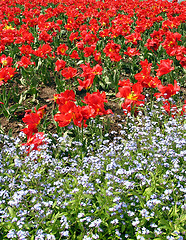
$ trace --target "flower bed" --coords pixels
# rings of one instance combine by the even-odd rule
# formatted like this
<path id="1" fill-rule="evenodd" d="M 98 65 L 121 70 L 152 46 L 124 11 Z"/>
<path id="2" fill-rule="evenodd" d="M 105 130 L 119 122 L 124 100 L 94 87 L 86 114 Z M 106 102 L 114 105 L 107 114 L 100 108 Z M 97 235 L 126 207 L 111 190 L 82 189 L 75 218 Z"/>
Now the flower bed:
<path id="1" fill-rule="evenodd" d="M 184 225 L 185 219 L 184 188 L 185 135 L 186 83 L 185 73 L 186 65 L 186 24 L 186 2 L 124 0 L 120 1 L 72 0 L 52 0 L 42 1 L 5 0 L 0 2 L 0 170 L 1 174 L 0 179 L 0 239 L 71 239 L 157 239 L 184 239 L 185 235 Z"/>

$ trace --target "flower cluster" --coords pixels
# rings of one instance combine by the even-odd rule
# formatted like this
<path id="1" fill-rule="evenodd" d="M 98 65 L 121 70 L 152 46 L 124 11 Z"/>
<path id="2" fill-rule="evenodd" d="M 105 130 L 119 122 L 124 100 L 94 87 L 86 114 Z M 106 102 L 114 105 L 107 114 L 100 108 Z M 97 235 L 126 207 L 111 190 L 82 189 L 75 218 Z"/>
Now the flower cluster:
<path id="1" fill-rule="evenodd" d="M 28 142 L 21 144 L 29 147 L 28 149 L 28 153 L 32 150 L 38 150 L 38 146 L 44 144 L 44 133 L 42 132 L 38 132 L 38 128 L 37 127 L 42 119 L 44 114 L 45 114 L 47 105 L 43 105 L 45 106 L 39 108 L 38 111 L 35 107 L 34 110 L 35 110 L 34 113 L 31 109 L 26 111 L 24 118 L 22 119 L 24 123 L 28 125 L 27 128 L 22 129 L 21 131 L 25 133 L 27 137 L 27 141 Z"/>
<path id="2" fill-rule="evenodd" d="M 56 102 L 59 106 L 59 113 L 55 114 L 54 119 L 58 123 L 60 127 L 64 127 L 70 124 L 71 120 L 76 126 L 81 127 L 82 125 L 85 127 L 87 126 L 86 121 L 90 118 L 94 118 L 98 115 L 112 114 L 112 110 L 105 110 L 104 107 L 104 102 L 107 102 L 105 92 L 101 93 L 97 90 L 98 91 L 91 94 L 89 93 L 88 92 L 84 99 L 83 103 L 88 104 L 85 106 L 80 106 L 75 104 L 75 93 L 71 90 L 66 90 L 66 91 L 59 94 L 54 94 L 54 98 Z"/>
<path id="3" fill-rule="evenodd" d="M 4 54 L 0 56 L 0 86 L 6 83 L 7 83 L 7 81 L 11 79 L 16 73 L 16 69 L 14 68 L 12 68 L 12 64 L 13 60 L 9 55 L 8 57 Z"/>
<path id="4" fill-rule="evenodd" d="M 145 96 L 141 94 L 143 90 L 143 88 L 141 84 L 139 82 L 135 84 L 132 84 L 129 79 L 127 80 L 119 81 L 119 87 L 119 91 L 116 95 L 116 97 L 124 98 L 125 99 L 123 103 L 122 102 L 122 107 L 124 111 L 125 114 L 127 114 L 127 112 L 136 111 L 138 106 L 143 106 L 144 104 L 144 102 Z"/>
<path id="5" fill-rule="evenodd" d="M 122 106 L 123 109 L 125 114 L 127 114 L 127 112 L 132 112 L 130 111 L 137 113 L 137 108 L 144 105 L 144 102 L 145 96 L 141 94 L 143 90 L 143 88 L 157 88 L 159 92 L 155 93 L 154 95 L 158 100 L 161 96 L 165 100 L 169 99 L 180 91 L 180 87 L 177 82 L 178 81 L 174 80 L 174 85 L 170 84 L 166 86 L 163 85 L 161 81 L 157 76 L 161 76 L 170 72 L 175 68 L 170 66 L 173 62 L 173 61 L 169 59 L 165 60 L 161 60 L 161 62 L 159 66 L 157 63 L 158 67 L 156 77 L 152 77 L 151 75 L 151 71 L 152 63 L 149 63 L 147 59 L 144 59 L 146 60 L 139 62 L 142 67 L 142 71 L 134 75 L 134 78 L 138 81 L 135 84 L 131 83 L 129 79 L 127 80 L 119 81 L 118 85 L 122 87 L 119 87 L 119 91 L 116 95 L 116 97 L 123 98 L 125 99 L 121 106 Z M 169 108 L 165 106 L 165 101 L 164 103 L 164 107 L 169 114 L 171 110 L 167 110 L 170 109 L 170 102 L 167 101 L 166 104 L 168 104 Z M 184 111 L 184 105 L 182 111 L 181 115 Z M 175 104 L 174 107 L 176 107 L 177 108 Z"/>

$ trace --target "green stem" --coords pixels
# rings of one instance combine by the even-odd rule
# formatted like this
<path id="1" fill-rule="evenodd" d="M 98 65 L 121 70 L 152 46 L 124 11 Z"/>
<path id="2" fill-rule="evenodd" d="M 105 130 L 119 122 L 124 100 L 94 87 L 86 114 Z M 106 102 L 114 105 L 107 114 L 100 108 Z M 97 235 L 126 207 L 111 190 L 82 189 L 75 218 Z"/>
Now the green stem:
<path id="1" fill-rule="evenodd" d="M 83 159 L 83 154 L 84 144 L 83 137 L 84 139 L 83 127 L 84 129 L 83 125 L 83 121 L 81 127 L 81 144 L 82 142 L 81 151 L 81 159 Z"/>
<path id="2" fill-rule="evenodd" d="M 153 101 L 153 88 L 151 86 L 151 109 L 152 111 Z"/>

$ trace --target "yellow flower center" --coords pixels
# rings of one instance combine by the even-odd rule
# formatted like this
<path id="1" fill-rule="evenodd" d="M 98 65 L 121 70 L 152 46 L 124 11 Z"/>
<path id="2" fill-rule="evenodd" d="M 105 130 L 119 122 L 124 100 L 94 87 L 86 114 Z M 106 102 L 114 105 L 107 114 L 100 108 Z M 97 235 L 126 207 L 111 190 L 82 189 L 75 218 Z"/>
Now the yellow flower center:
<path id="1" fill-rule="evenodd" d="M 133 90 L 130 95 L 129 93 L 129 96 L 127 98 L 131 100 L 137 100 L 138 97 L 137 96 L 134 92 Z"/>
<path id="2" fill-rule="evenodd" d="M 61 53 L 65 53 L 63 52 L 67 51 L 63 48 L 61 48 Z"/>
<path id="3" fill-rule="evenodd" d="M 3 66 L 6 66 L 7 64 L 7 60 L 6 59 L 2 59 L 1 62 Z"/>
<path id="4" fill-rule="evenodd" d="M 4 30 L 10 29 L 13 30 L 16 28 L 14 28 L 10 25 L 5 25 Z"/>

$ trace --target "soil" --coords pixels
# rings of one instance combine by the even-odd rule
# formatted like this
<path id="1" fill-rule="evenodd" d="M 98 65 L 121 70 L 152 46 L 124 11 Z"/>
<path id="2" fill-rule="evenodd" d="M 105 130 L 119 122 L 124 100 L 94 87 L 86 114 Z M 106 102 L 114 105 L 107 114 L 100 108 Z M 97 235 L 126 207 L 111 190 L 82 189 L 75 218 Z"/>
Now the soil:
<path id="1" fill-rule="evenodd" d="M 27 126 L 22 120 L 25 114 L 25 110 L 30 109 L 34 106 L 42 106 L 47 105 L 46 114 L 45 118 L 47 119 L 47 127 L 45 131 L 48 132 L 53 133 L 57 133 L 57 131 L 51 112 L 56 108 L 55 104 L 53 100 L 53 95 L 57 93 L 55 87 L 56 86 L 48 86 L 42 85 L 42 86 L 38 88 L 38 94 L 37 100 L 33 101 L 32 96 L 28 95 L 27 96 L 23 103 L 22 102 L 23 107 L 21 110 L 17 110 L 13 113 L 15 114 L 9 118 L 7 118 L 2 114 L 0 114 L 0 132 L 5 134 L 9 134 L 10 136 L 14 137 L 18 136 L 21 130 Z M 118 115 L 124 116 L 123 112 L 120 106 L 119 107 L 119 102 L 115 102 L 113 96 L 105 105 L 105 109 L 110 109 L 114 112 L 114 116 L 110 117 L 110 115 L 108 116 L 103 116 L 100 118 L 107 120 L 109 117 L 110 121 L 110 128 L 109 132 L 114 131 L 118 131 L 119 126 L 118 128 L 117 124 L 121 121 L 118 117 Z M 87 92 L 83 91 L 81 92 L 77 92 L 77 96 L 76 99 L 79 100 L 83 99 Z M 11 98 L 9 102 L 12 107 L 15 103 Z M 19 85 L 20 92 L 24 92 L 24 88 L 22 89 Z M 9 87 L 14 88 L 14 86 L 9 86 Z M 8 87 L 7 89 L 8 92 Z"/>

